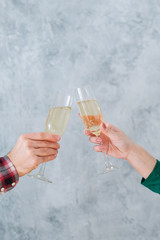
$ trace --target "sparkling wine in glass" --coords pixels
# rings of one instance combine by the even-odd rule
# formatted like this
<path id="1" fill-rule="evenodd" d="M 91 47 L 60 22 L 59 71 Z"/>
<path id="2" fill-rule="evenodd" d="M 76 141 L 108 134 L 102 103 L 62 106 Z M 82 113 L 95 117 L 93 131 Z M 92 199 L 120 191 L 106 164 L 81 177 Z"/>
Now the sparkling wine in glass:
<path id="1" fill-rule="evenodd" d="M 54 104 L 54 106 L 50 108 L 45 124 L 45 132 L 51 133 L 60 136 L 61 138 L 66 129 L 69 119 L 71 110 L 72 98 L 70 95 L 66 95 L 60 92 L 57 92 Z M 33 178 L 39 179 L 46 182 L 53 183 L 49 179 L 45 177 L 44 173 L 45 171 L 46 163 L 42 163 L 39 171 L 37 174 L 33 175 L 29 174 L 28 176 L 32 177 Z"/>
<path id="2" fill-rule="evenodd" d="M 84 87 L 80 88 L 77 88 L 76 92 L 77 98 L 77 103 L 79 107 L 81 117 L 85 126 L 85 128 L 91 131 L 91 133 L 98 137 L 100 134 L 101 133 L 100 126 L 103 121 L 103 118 L 101 110 L 99 105 L 94 95 L 93 90 L 89 87 Z M 111 162 L 109 159 L 108 155 L 106 155 L 105 150 L 103 153 L 104 155 L 105 169 L 103 173 L 107 173 L 114 170 L 116 168 Z"/>

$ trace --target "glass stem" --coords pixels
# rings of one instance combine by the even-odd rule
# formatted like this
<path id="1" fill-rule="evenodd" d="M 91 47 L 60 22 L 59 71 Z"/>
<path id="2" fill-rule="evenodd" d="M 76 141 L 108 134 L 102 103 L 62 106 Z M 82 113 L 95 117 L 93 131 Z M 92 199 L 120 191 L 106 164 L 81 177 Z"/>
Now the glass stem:
<path id="1" fill-rule="evenodd" d="M 108 155 L 105 153 L 105 151 L 102 152 L 104 157 L 104 162 L 106 170 L 109 170 L 113 168 L 113 166 L 109 159 Z"/>
<path id="2" fill-rule="evenodd" d="M 105 151 L 102 152 L 102 153 L 104 157 L 104 159 L 103 157 L 104 161 L 105 167 L 107 167 L 107 161 Z"/>
<path id="3" fill-rule="evenodd" d="M 43 163 L 43 165 L 42 163 L 39 171 L 37 175 L 44 176 L 45 169 L 46 167 L 46 163 Z"/>

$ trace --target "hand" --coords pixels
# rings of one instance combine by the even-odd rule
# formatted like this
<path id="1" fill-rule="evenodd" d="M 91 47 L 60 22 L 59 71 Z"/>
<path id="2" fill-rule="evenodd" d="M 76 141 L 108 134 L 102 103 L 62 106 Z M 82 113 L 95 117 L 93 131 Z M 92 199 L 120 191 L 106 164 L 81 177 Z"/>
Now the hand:
<path id="1" fill-rule="evenodd" d="M 97 143 L 101 145 L 98 145 L 94 146 L 94 150 L 98 152 L 101 152 L 106 151 L 107 154 L 113 157 L 125 159 L 127 159 L 129 154 L 133 147 L 134 147 L 135 143 L 119 129 L 111 124 L 103 122 L 101 125 L 101 133 L 99 137 L 97 137 L 90 132 L 89 130 L 85 130 L 85 134 L 90 136 L 89 140 L 93 143 Z"/>
<path id="2" fill-rule="evenodd" d="M 19 177 L 23 176 L 28 173 L 32 171 L 33 169 L 37 168 L 40 163 L 47 162 L 52 160 L 56 158 L 58 153 L 58 148 L 59 150 L 60 146 L 57 142 L 61 139 L 58 135 L 54 135 L 49 133 L 42 132 L 40 133 L 33 133 L 21 135 L 18 139 L 18 140 L 14 148 L 7 155 L 12 162 L 16 169 L 19 175 Z"/>

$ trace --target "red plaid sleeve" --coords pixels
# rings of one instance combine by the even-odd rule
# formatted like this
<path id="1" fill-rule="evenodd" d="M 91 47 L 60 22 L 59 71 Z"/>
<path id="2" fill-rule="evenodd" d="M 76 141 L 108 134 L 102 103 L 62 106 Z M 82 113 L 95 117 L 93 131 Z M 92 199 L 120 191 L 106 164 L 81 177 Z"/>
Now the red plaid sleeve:
<path id="1" fill-rule="evenodd" d="M 10 190 L 14 188 L 18 182 L 19 181 L 19 177 L 16 169 L 10 160 L 7 156 L 3 156 L 5 157 L 0 157 L 0 194 L 1 194 Z"/>

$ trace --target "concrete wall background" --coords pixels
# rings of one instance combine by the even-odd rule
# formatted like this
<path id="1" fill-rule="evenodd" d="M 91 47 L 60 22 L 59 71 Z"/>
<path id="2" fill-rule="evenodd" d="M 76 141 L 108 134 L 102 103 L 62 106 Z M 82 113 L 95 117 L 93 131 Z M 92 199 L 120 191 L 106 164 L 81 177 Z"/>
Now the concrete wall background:
<path id="1" fill-rule="evenodd" d="M 14 145 L 19 135 L 27 132 L 42 131 L 49 106 L 57 89 L 73 91 L 76 86 L 87 84 L 92 84 L 96 90 L 96 94 L 103 111 L 104 118 L 121 128 L 133 139 L 150 151 L 155 157 L 160 159 L 160 97 L 159 93 L 160 85 L 160 2 L 156 0 L 135 1 L 129 0 L 87 0 L 69 0 L 40 0 L 12 0 L 8 1 L 2 0 L 0 4 L 0 130 L 0 156 L 6 154 Z M 157 240 L 160 234 L 159 225 L 159 196 L 140 185 L 140 177 L 127 162 L 120 160 L 123 165 L 122 170 L 103 176 L 98 176 L 99 169 L 103 164 L 102 155 L 94 152 L 91 145 L 83 134 L 83 125 L 77 115 L 78 109 L 74 102 L 69 125 L 61 143 L 61 148 L 58 160 L 47 165 L 46 175 L 55 182 L 51 185 L 24 177 L 14 190 L 0 197 L 0 240 L 31 240 L 35 239 L 44 240 L 107 240 L 145 240 L 149 239 Z"/>

